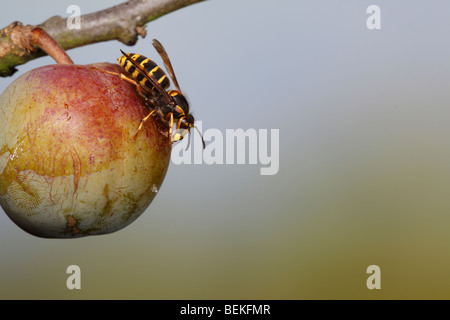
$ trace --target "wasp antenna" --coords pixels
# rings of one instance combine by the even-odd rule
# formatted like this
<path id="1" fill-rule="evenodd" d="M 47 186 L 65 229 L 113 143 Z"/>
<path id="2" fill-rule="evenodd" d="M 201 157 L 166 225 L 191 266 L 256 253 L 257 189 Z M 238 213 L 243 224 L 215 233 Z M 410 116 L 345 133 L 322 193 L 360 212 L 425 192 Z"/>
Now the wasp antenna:
<path id="1" fill-rule="evenodd" d="M 202 140 L 203 148 L 204 150 L 205 148 L 205 143 L 202 135 L 198 128 L 195 126 L 193 126 L 197 131 L 199 134 Z"/>
<path id="2" fill-rule="evenodd" d="M 190 145 L 190 138 L 191 134 L 189 131 L 188 140 L 188 141 L 185 151 L 187 151 Z"/>

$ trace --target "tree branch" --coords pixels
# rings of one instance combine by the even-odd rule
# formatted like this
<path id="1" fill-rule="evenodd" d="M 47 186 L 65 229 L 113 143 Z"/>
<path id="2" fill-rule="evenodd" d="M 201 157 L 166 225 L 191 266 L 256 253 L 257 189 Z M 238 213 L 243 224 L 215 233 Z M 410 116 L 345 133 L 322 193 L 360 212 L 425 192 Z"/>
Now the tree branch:
<path id="1" fill-rule="evenodd" d="M 147 23 L 175 10 L 205 0 L 130 0 L 122 4 L 103 10 L 80 16 L 80 23 L 81 29 L 68 29 L 67 24 L 67 18 L 56 16 L 50 18 L 38 26 L 45 30 L 63 48 L 67 50 L 73 48 L 103 41 L 118 40 L 127 45 L 133 45 L 137 42 L 139 34 L 145 38 L 146 32 L 144 28 Z M 24 26 L 19 22 L 14 22 L 8 26 L 0 30 L 0 76 L 9 76 L 17 71 L 15 67 L 46 54 L 37 46 L 32 46 L 22 39 L 25 38 L 23 31 L 35 26 Z"/>

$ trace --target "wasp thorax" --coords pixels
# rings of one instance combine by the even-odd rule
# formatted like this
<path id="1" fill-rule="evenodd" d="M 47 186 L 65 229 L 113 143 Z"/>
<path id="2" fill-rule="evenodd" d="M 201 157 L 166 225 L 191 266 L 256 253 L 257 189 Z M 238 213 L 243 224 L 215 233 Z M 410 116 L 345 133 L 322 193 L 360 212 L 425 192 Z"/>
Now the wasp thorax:
<path id="1" fill-rule="evenodd" d="M 171 97 L 175 103 L 181 110 L 174 110 L 177 112 L 181 114 L 189 114 L 189 105 L 186 98 L 184 96 L 180 91 L 175 90 L 171 90 L 168 92 Z"/>

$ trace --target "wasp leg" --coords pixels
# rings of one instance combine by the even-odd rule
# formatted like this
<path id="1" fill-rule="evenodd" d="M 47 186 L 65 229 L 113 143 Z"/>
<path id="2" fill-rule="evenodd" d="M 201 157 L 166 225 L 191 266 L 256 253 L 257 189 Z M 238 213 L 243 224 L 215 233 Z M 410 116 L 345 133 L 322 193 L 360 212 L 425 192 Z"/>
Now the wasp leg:
<path id="1" fill-rule="evenodd" d="M 152 110 L 145 118 L 141 119 L 141 122 L 137 130 L 137 131 L 133 137 L 133 138 L 135 141 L 139 132 L 142 128 L 145 121 L 147 121 L 150 116 L 157 110 L 155 109 L 156 110 Z"/>
<path id="2" fill-rule="evenodd" d="M 172 130 L 174 122 L 173 114 L 172 112 L 168 113 L 170 114 L 169 129 L 169 136 L 171 141 L 171 145 L 173 143 Z"/>
<path id="3" fill-rule="evenodd" d="M 126 81 L 138 87 L 140 87 L 140 85 L 134 80 L 128 77 L 121 73 L 120 72 L 120 77 L 121 79 Z"/>
<path id="4" fill-rule="evenodd" d="M 181 127 L 181 122 L 183 118 L 180 118 L 177 122 L 176 129 L 175 133 L 172 138 L 172 142 L 175 142 L 180 140 L 184 137 L 179 133 L 180 125 Z"/>
<path id="5" fill-rule="evenodd" d="M 139 84 L 134 80 L 128 77 L 121 73 L 113 72 L 109 71 L 99 68 L 94 68 L 102 72 L 112 75 L 120 77 L 121 79 L 126 81 L 138 87 L 139 87 Z"/>
<path id="6" fill-rule="evenodd" d="M 98 70 L 102 72 L 117 76 L 119 76 L 122 74 L 120 73 L 108 71 L 104 69 L 99 68 L 95 68 Z"/>
<path id="7" fill-rule="evenodd" d="M 126 81 L 138 87 L 140 86 L 136 81 L 128 77 L 121 73 L 112 72 L 105 70 L 100 70 L 103 72 L 120 77 L 121 79 Z"/>

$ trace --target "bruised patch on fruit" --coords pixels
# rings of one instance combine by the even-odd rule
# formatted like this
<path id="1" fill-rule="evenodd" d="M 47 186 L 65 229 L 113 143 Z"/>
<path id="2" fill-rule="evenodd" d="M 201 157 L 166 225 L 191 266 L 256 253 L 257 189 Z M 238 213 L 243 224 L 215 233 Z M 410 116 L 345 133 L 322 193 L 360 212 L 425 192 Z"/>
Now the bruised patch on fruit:
<path id="1" fill-rule="evenodd" d="M 146 122 L 137 139 L 133 139 L 141 119 L 147 115 L 151 106 L 136 91 L 136 87 L 117 77 L 101 72 L 97 68 L 104 68 L 116 72 L 121 72 L 120 66 L 105 63 L 88 66 L 64 65 L 53 65 L 35 69 L 23 75 L 11 84 L 0 97 L 0 204 L 11 219 L 24 230 L 41 237 L 76 237 L 114 232 L 133 222 L 150 204 L 163 182 L 169 163 L 171 149 L 167 123 L 154 116 Z M 76 225 L 69 227 L 73 221 L 76 216 Z"/>
<path id="2" fill-rule="evenodd" d="M 33 209 L 37 208 L 41 204 L 41 200 L 38 191 L 37 187 L 32 184 L 32 182 L 27 179 L 26 171 L 23 171 L 15 175 L 12 171 L 10 175 L 4 174 L 0 175 L 0 194 L 1 192 L 1 186 L 5 185 L 6 181 L 8 184 L 8 192 L 11 198 L 16 202 L 17 206 L 23 210 L 26 215 L 33 215 Z"/>

